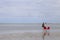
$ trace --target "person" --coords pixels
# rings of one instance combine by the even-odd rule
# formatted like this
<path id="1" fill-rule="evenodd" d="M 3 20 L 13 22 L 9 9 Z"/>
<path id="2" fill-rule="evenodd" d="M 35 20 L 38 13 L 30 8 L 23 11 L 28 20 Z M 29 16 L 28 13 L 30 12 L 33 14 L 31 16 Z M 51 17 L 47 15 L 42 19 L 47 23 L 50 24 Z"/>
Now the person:
<path id="1" fill-rule="evenodd" d="M 43 39 L 44 40 L 44 38 L 47 34 L 49 36 L 50 35 L 49 32 L 50 28 L 51 27 L 47 26 L 47 23 L 43 23 L 42 25 L 43 29 L 43 37 L 42 35 Z"/>

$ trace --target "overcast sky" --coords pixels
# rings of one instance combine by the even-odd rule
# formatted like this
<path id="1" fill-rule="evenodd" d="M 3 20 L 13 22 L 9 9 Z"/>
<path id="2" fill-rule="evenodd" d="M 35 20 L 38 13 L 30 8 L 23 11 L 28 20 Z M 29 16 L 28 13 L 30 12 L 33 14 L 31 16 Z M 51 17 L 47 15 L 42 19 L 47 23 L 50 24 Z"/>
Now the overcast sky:
<path id="1" fill-rule="evenodd" d="M 60 0 L 0 0 L 0 23 L 38 23 L 45 22 L 56 23 L 60 23 Z"/>

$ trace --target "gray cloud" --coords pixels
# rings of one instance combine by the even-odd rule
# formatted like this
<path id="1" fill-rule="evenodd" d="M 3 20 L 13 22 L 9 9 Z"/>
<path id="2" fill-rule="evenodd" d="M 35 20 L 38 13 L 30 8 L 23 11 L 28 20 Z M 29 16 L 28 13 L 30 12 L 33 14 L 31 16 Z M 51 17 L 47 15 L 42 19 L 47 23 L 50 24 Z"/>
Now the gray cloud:
<path id="1" fill-rule="evenodd" d="M 48 20 L 54 20 L 52 19 L 56 20 L 56 19 L 60 20 L 59 17 L 60 19 L 60 0 L 0 0 L 0 17 L 32 17 L 45 18 Z"/>

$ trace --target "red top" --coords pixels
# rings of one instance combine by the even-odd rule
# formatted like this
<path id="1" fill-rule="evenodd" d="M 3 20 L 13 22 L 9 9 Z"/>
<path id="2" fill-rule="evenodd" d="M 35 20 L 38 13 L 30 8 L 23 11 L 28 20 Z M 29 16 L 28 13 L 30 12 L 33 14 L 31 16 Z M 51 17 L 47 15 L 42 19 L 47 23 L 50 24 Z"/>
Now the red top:
<path id="1" fill-rule="evenodd" d="M 46 28 L 49 30 L 50 28 L 51 27 Z"/>
<path id="2" fill-rule="evenodd" d="M 44 30 L 49 30 L 51 28 L 49 27 L 43 27 Z"/>
<path id="3" fill-rule="evenodd" d="M 46 27 L 43 28 L 46 29 Z"/>

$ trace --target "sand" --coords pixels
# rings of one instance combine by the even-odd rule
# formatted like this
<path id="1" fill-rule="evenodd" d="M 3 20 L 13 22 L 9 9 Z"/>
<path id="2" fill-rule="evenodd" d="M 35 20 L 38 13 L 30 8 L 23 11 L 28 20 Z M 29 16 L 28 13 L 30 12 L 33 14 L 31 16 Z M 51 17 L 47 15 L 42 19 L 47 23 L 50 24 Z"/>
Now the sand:
<path id="1" fill-rule="evenodd" d="M 43 33 L 42 35 L 42 31 L 41 24 L 37 23 L 33 23 L 29 24 L 31 23 L 19 24 L 13 24 L 15 23 L 11 24 L 7 24 L 5 22 L 4 24 L 0 24 L 0 40 L 43 40 L 42 37 Z M 60 40 L 60 24 L 56 24 L 55 23 L 51 24 L 47 24 L 51 27 L 50 33 L 50 36 L 45 36 L 45 40 Z"/>
<path id="2" fill-rule="evenodd" d="M 0 33 L 0 40 L 43 40 L 42 37 L 42 31 L 37 31 L 39 30 L 35 31 L 37 30 L 30 31 L 32 30 L 28 31 L 11 31 L 3 33 Z M 45 40 L 60 40 L 60 31 L 52 31 L 51 29 L 50 36 L 45 36 Z"/>

